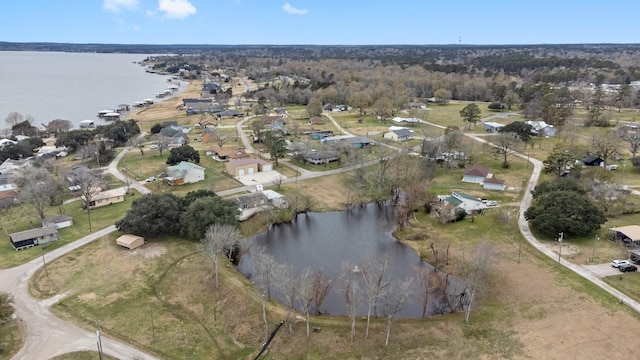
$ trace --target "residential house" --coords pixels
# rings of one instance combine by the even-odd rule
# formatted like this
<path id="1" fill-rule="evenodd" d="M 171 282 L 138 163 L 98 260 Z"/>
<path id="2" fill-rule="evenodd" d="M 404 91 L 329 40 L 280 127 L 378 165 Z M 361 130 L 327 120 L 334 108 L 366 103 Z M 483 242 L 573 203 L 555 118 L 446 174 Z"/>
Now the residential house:
<path id="1" fill-rule="evenodd" d="M 214 114 L 224 110 L 224 109 L 221 105 L 201 102 L 196 102 L 192 103 L 189 103 L 185 108 L 187 115 L 206 114 Z"/>
<path id="2" fill-rule="evenodd" d="M 242 113 L 234 110 L 228 109 L 215 113 L 219 120 L 220 119 L 224 117 L 229 118 L 233 118 L 242 117 L 245 115 Z"/>
<path id="3" fill-rule="evenodd" d="M 505 125 L 500 123 L 494 122 L 484 122 L 483 124 L 483 128 L 488 132 L 492 133 L 496 133 L 500 131 L 501 129 L 505 127 Z"/>
<path id="4" fill-rule="evenodd" d="M 59 215 L 51 217 L 45 218 L 42 225 L 45 226 L 51 224 L 55 225 L 57 229 L 65 228 L 67 227 L 71 227 L 73 224 L 73 219 L 70 215 L 64 214 L 60 215 Z"/>
<path id="5" fill-rule="evenodd" d="M 9 174 L 13 173 L 17 170 L 24 168 L 28 168 L 32 166 L 31 165 L 32 157 L 28 158 L 19 160 L 7 159 L 0 165 L 0 174 Z"/>
<path id="6" fill-rule="evenodd" d="M 196 164 L 189 162 L 183 161 L 176 165 L 167 167 L 167 177 L 165 178 L 168 184 L 171 186 L 194 183 L 204 180 L 205 176 L 205 168 Z"/>
<path id="7" fill-rule="evenodd" d="M 420 122 L 420 120 L 416 118 L 408 118 L 394 117 L 392 120 L 393 123 L 399 125 L 414 125 Z"/>
<path id="8" fill-rule="evenodd" d="M 489 177 L 490 173 L 490 169 L 487 167 L 478 164 L 474 164 L 465 170 L 462 181 L 467 182 L 480 184 L 484 183 L 485 178 Z"/>
<path id="9" fill-rule="evenodd" d="M 489 190 L 493 190 L 504 191 L 506 187 L 505 184 L 505 180 L 498 179 L 493 177 L 487 177 L 486 179 L 485 177 L 483 184 L 483 188 Z"/>
<path id="10" fill-rule="evenodd" d="M 202 90 L 205 93 L 217 93 L 222 92 L 222 86 L 216 82 L 208 82 L 203 85 Z"/>
<path id="11" fill-rule="evenodd" d="M 411 109 L 426 109 L 427 107 L 427 105 L 425 103 L 421 102 L 411 102 L 408 104 L 408 108 Z"/>
<path id="12" fill-rule="evenodd" d="M 407 141 L 413 138 L 413 131 L 410 130 L 405 128 L 400 128 L 402 129 L 396 129 L 388 131 L 383 134 L 383 138 L 398 142 L 401 141 Z"/>
<path id="13" fill-rule="evenodd" d="M 249 157 L 244 148 L 235 148 L 227 147 L 211 146 L 204 151 L 207 156 L 212 156 L 216 160 L 222 162 L 226 162 L 232 160 L 240 159 Z"/>
<path id="14" fill-rule="evenodd" d="M 14 205 L 19 204 L 21 201 L 20 197 L 17 191 L 17 188 L 15 184 L 4 184 L 0 186 L 0 207 L 5 208 Z M 10 186 L 9 189 L 5 187 Z"/>
<path id="15" fill-rule="evenodd" d="M 548 124 L 544 121 L 526 121 L 525 123 L 531 126 L 532 128 L 531 132 L 535 135 L 545 137 L 552 137 L 556 135 L 556 130 L 552 125 Z"/>
<path id="16" fill-rule="evenodd" d="M 374 144 L 374 142 L 366 137 L 361 136 L 347 135 L 339 135 L 337 136 L 331 136 L 321 139 L 321 143 L 331 144 L 343 141 L 350 143 L 353 147 L 360 148 L 364 148 Z"/>
<path id="17" fill-rule="evenodd" d="M 256 208 L 262 206 L 268 205 L 268 199 L 262 191 L 257 191 L 252 193 L 244 194 L 233 197 L 231 199 L 238 203 L 238 208 L 242 211 L 246 209 L 251 209 Z"/>
<path id="18" fill-rule="evenodd" d="M 248 175 L 260 172 L 265 172 L 273 170 L 273 165 L 269 162 L 261 159 L 249 158 L 239 159 L 231 160 L 225 163 L 225 168 L 227 173 L 235 177 Z"/>
<path id="19" fill-rule="evenodd" d="M 321 164 L 325 164 L 334 161 L 338 161 L 340 158 L 337 153 L 330 151 L 308 151 L 304 156 L 304 161 L 316 165 Z"/>
<path id="20" fill-rule="evenodd" d="M 15 250 L 19 250 L 44 244 L 58 240 L 58 231 L 55 224 L 50 224 L 39 228 L 32 229 L 14 233 L 9 235 L 10 242 Z"/>
<path id="21" fill-rule="evenodd" d="M 601 158 L 597 156 L 593 155 L 587 155 L 582 163 L 586 166 L 596 167 L 600 167 L 604 166 L 604 160 Z"/>
<path id="22" fill-rule="evenodd" d="M 459 192 L 452 192 L 451 196 L 449 196 L 444 200 L 450 204 L 457 208 L 463 209 L 468 213 L 480 211 L 486 208 L 486 206 L 481 199 L 471 195 L 466 194 Z"/>
<path id="23" fill-rule="evenodd" d="M 120 188 L 109 190 L 100 192 L 92 196 L 88 206 L 91 210 L 92 209 L 98 208 L 116 203 L 123 202 L 125 194 L 124 190 Z M 84 200 L 85 200 L 83 196 L 80 197 Z"/>
<path id="24" fill-rule="evenodd" d="M 263 115 L 261 119 L 262 119 L 263 123 L 266 124 L 278 125 L 283 126 L 287 124 L 287 123 L 286 119 L 280 116 L 275 116 Z"/>
<path id="25" fill-rule="evenodd" d="M 331 130 L 326 130 L 322 131 L 318 130 L 314 130 L 310 132 L 309 133 L 309 138 L 313 140 L 320 140 L 327 137 L 332 136 L 333 136 L 333 131 Z"/>

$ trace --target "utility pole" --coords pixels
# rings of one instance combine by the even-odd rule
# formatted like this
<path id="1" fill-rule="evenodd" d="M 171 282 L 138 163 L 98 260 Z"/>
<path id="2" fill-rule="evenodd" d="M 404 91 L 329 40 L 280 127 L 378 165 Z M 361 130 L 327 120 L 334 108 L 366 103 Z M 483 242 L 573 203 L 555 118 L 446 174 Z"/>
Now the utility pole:
<path id="1" fill-rule="evenodd" d="M 565 233 L 561 232 L 559 234 L 559 240 L 558 238 L 559 246 L 558 263 L 559 265 L 561 261 L 561 255 L 562 245 L 564 234 Z"/>
<path id="2" fill-rule="evenodd" d="M 599 235 L 598 237 L 597 233 L 594 239 L 594 242 L 592 255 L 591 262 L 593 262 L 595 258 L 596 244 L 599 239 Z"/>
<path id="3" fill-rule="evenodd" d="M 99 356 L 99 360 L 103 360 L 103 352 L 101 340 L 100 330 L 100 326 L 97 320 L 95 322 L 96 328 L 97 340 L 97 344 Z"/>

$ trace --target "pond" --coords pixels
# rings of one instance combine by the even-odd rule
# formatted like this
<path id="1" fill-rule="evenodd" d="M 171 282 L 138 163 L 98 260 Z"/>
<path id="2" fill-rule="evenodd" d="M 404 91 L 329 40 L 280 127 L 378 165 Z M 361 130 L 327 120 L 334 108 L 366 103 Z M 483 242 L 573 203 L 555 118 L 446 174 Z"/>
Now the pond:
<path id="1" fill-rule="evenodd" d="M 320 269 L 332 279 L 332 286 L 325 300 L 319 309 L 321 313 L 333 315 L 347 315 L 347 310 L 343 294 L 339 290 L 342 267 L 345 262 L 361 267 L 369 261 L 387 258 L 389 263 L 387 274 L 391 281 L 397 283 L 407 278 L 416 278 L 417 269 L 434 270 L 431 265 L 422 261 L 414 250 L 396 240 L 391 234 L 394 224 L 393 206 L 371 204 L 364 206 L 354 207 L 346 211 L 301 214 L 295 221 L 285 224 L 275 225 L 257 236 L 248 251 L 243 254 L 238 264 L 239 271 L 251 280 L 253 275 L 256 251 L 260 246 L 265 246 L 267 253 L 272 255 L 278 263 L 292 265 L 296 274 L 302 273 L 305 268 L 310 267 L 314 270 Z M 422 289 L 415 283 L 413 292 L 404 308 L 397 316 L 407 318 L 414 318 L 422 316 Z M 429 295 L 427 314 L 437 314 L 447 312 L 441 295 L 443 291 Z M 452 277 L 439 273 L 448 279 L 448 303 L 453 303 L 457 294 L 461 293 L 458 281 Z M 362 300 L 358 315 L 366 315 L 367 309 L 366 300 Z M 283 298 L 282 294 L 272 291 L 272 295 L 277 301 Z M 378 309 L 382 307 L 380 299 Z"/>

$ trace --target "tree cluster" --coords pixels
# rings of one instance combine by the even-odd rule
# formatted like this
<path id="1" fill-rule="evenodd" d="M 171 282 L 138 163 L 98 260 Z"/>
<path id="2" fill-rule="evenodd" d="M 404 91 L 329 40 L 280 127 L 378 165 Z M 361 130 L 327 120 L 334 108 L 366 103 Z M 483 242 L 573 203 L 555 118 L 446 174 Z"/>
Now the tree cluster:
<path id="1" fill-rule="evenodd" d="M 524 214 L 534 231 L 554 239 L 561 231 L 569 237 L 585 236 L 600 228 L 607 220 L 603 212 L 591 202 L 585 191 L 575 180 L 563 178 L 558 180 L 542 182 L 532 192 L 535 203 Z"/>
<path id="2" fill-rule="evenodd" d="M 116 227 L 121 231 L 147 237 L 155 238 L 166 235 L 180 235 L 196 240 L 203 239 L 209 226 L 216 224 L 225 225 L 237 225 L 239 212 L 234 201 L 221 198 L 211 191 L 200 190 L 196 192 L 190 192 L 183 199 L 170 193 L 154 194 L 147 194 L 135 200 L 124 218 L 116 222 Z"/>

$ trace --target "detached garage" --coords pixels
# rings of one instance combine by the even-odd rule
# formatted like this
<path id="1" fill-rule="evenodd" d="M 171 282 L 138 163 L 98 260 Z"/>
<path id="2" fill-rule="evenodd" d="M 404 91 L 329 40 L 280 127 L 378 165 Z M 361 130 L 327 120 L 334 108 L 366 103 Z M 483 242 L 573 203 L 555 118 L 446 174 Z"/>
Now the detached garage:
<path id="1" fill-rule="evenodd" d="M 127 234 L 120 236 L 116 241 L 117 245 L 124 247 L 130 250 L 133 250 L 141 246 L 145 243 L 145 241 L 143 237 L 131 234 Z"/>

